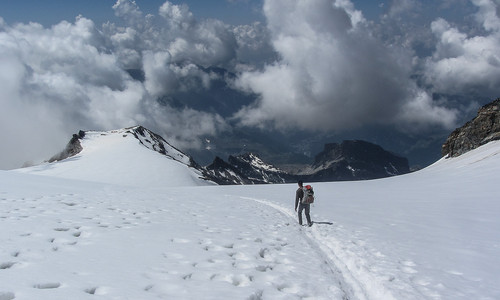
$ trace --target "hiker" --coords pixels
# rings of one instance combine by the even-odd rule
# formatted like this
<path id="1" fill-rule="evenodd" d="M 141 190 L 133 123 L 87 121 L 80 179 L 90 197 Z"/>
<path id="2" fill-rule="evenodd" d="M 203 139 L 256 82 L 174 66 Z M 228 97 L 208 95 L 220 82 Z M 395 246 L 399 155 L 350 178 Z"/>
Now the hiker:
<path id="1" fill-rule="evenodd" d="M 298 184 L 299 187 L 296 192 L 295 206 L 295 210 L 297 213 L 297 207 L 298 209 L 298 216 L 299 224 L 302 225 L 302 211 L 305 210 L 305 213 L 307 221 L 308 226 L 312 226 L 312 222 L 310 216 L 310 203 L 303 203 L 304 193 L 303 181 L 299 179 Z"/>

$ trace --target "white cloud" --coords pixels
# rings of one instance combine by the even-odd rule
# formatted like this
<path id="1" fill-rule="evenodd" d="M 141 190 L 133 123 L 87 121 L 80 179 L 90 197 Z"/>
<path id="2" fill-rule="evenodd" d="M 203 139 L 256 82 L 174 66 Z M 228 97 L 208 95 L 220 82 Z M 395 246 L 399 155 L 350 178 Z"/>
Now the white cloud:
<path id="1" fill-rule="evenodd" d="M 113 6 L 114 12 L 115 10 L 115 15 L 121 18 L 126 19 L 127 22 L 133 26 L 141 27 L 143 23 L 143 14 L 140 10 L 135 1 L 131 0 L 117 0 Z"/>
<path id="2" fill-rule="evenodd" d="M 391 18 L 399 18 L 400 16 L 418 9 L 419 5 L 418 1 L 412 0 L 400 0 L 398 1 L 392 1 L 390 6 L 389 7 L 388 12 L 386 17 Z"/>
<path id="3" fill-rule="evenodd" d="M 483 25 L 486 30 L 491 31 L 498 32 L 500 29 L 500 19 L 498 14 L 500 2 L 498 0 L 494 1 L 490 0 L 472 0 L 471 2 L 478 7 L 478 11 L 476 15 L 477 21 Z"/>
<path id="4" fill-rule="evenodd" d="M 185 4 L 175 5 L 167 1 L 161 6 L 159 10 L 159 14 L 167 21 L 170 27 L 185 31 L 188 30 L 194 26 L 196 22 L 193 15 L 189 10 L 189 7 Z"/>
<path id="5" fill-rule="evenodd" d="M 255 22 L 247 25 L 241 25 L 234 27 L 233 32 L 237 42 L 237 56 L 240 62 L 258 62 L 258 64 L 263 63 L 272 59 L 275 59 L 275 52 L 270 43 L 270 37 L 269 32 L 265 26 L 265 25 L 259 22 Z"/>
<path id="6" fill-rule="evenodd" d="M 214 135 L 229 128 L 225 121 L 221 116 L 194 110 L 189 108 L 177 109 L 161 107 L 157 104 L 153 104 L 148 107 L 148 115 L 151 119 L 155 120 L 155 124 L 145 123 L 146 128 L 151 125 L 161 128 L 158 133 L 163 136 L 171 143 L 182 149 L 193 148 L 200 148 L 202 144 L 201 136 Z"/>
<path id="7" fill-rule="evenodd" d="M 158 105 L 157 100 L 181 93 L 208 90 L 215 79 L 225 79 L 217 72 L 208 73 L 205 68 L 217 66 L 239 74 L 234 83 L 239 89 L 260 95 L 256 102 L 240 110 L 234 117 L 243 124 L 253 126 L 331 131 L 349 129 L 370 124 L 396 124 L 398 128 L 424 128 L 430 125 L 453 127 L 459 111 L 447 107 L 446 95 L 477 95 L 497 98 L 500 91 L 500 25 L 498 1 L 474 0 L 466 4 L 476 9 L 470 20 L 478 22 L 480 30 L 457 24 L 443 17 L 419 26 L 418 14 L 428 8 L 415 0 L 394 1 L 378 24 L 366 21 L 350 0 L 281 0 L 265 1 L 263 8 L 268 22 L 231 26 L 214 19 L 197 20 L 187 5 L 176 5 L 168 1 L 160 6 L 156 15 L 145 15 L 134 0 L 118 0 L 113 7 L 115 14 L 124 21 L 123 26 L 108 22 L 98 28 L 89 18 L 77 17 L 73 23 L 64 21 L 49 28 L 35 23 L 8 25 L 0 17 L 0 77 L 1 125 L 21 134 L 14 135 L 5 130 L 1 133 L 2 147 L 0 158 L 9 157 L 9 161 L 0 161 L 0 168 L 19 166 L 27 159 L 45 159 L 64 146 L 71 134 L 81 129 L 113 129 L 141 123 L 185 147 L 197 146 L 202 135 L 215 134 L 227 128 L 225 120 L 216 114 L 181 107 L 182 103 Z M 418 57 L 414 48 L 423 43 L 428 54 Z M 145 75 L 132 79 L 129 69 L 140 70 Z M 36 148 L 30 146 L 34 138 L 47 143 Z M 398 23 L 406 16 L 412 18 L 410 25 Z M 466 3 L 462 0 L 447 0 L 446 5 Z M 433 93 L 445 94 L 437 101 L 433 100 Z M 460 102 L 461 107 L 471 107 Z"/>
<path id="8" fill-rule="evenodd" d="M 0 125 L 2 129 L 0 132 L 1 147 L 0 160 L 2 168 L 12 168 L 21 166 L 21 164 L 31 159 L 39 158 L 39 154 L 49 156 L 55 153 L 50 153 L 50 148 L 46 143 L 58 143 L 57 136 L 63 133 L 59 125 L 61 125 L 57 118 L 59 114 L 55 113 L 49 108 L 40 103 L 35 99 L 26 96 L 26 88 L 23 83 L 29 76 L 29 71 L 19 58 L 19 53 L 10 47 L 9 43 L 15 43 L 16 41 L 10 38 L 4 33 L 0 32 L 0 108 Z M 51 131 L 55 135 L 47 137 L 46 131 Z"/>
<path id="9" fill-rule="evenodd" d="M 419 89 L 412 78 L 412 55 L 401 47 L 388 46 L 373 37 L 361 14 L 355 11 L 349 1 L 334 1 L 322 0 L 306 1 L 302 0 L 284 1 L 266 1 L 264 6 L 273 45 L 282 59 L 260 71 L 243 72 L 237 83 L 242 89 L 261 95 L 259 101 L 253 105 L 243 108 L 236 116 L 244 125 L 263 126 L 274 125 L 279 128 L 297 128 L 315 130 L 341 130 L 374 123 L 418 123 L 423 126 L 431 124 L 449 126 L 455 118 L 455 111 L 439 107 L 431 101 L 428 95 L 424 107 L 422 107 L 422 95 L 426 92 Z"/>
<path id="10" fill-rule="evenodd" d="M 26 160 L 45 160 L 62 149 L 73 133 L 81 129 L 107 130 L 141 124 L 148 127 L 186 147 L 196 146 L 200 137 L 226 129 L 225 121 L 219 116 L 186 108 L 180 109 L 165 105 L 158 105 L 157 98 L 178 91 L 188 90 L 195 85 L 197 89 L 209 88 L 213 75 L 201 71 L 200 65 L 208 66 L 225 64 L 234 59 L 236 44 L 232 31 L 219 21 L 196 22 L 186 7 L 166 3 L 159 9 L 163 17 L 144 16 L 134 1 L 120 0 L 113 6 L 117 15 L 128 20 L 128 26 L 122 27 L 107 23 L 99 31 L 91 20 L 78 16 L 74 23 L 64 21 L 49 28 L 36 23 L 8 25 L 0 21 L 0 93 L 2 108 L 0 115 L 2 128 L 11 128 L 12 132 L 4 130 L 1 134 L 2 144 L 0 168 L 20 167 Z M 132 79 L 126 69 L 143 69 L 145 77 L 143 82 Z M 179 24 L 189 23 L 189 26 L 173 26 L 172 22 Z"/>
<path id="11" fill-rule="evenodd" d="M 471 1 L 479 8 L 475 18 L 484 28 L 484 35 L 469 35 L 441 18 L 433 22 L 431 28 L 438 41 L 433 56 L 426 59 L 425 64 L 425 71 L 426 81 L 438 92 L 452 94 L 480 94 L 484 97 L 497 97 L 500 93 L 500 19 L 496 13 L 497 4 L 488 0 Z"/>
<path id="12" fill-rule="evenodd" d="M 459 110 L 451 109 L 435 105 L 432 99 L 428 93 L 420 89 L 416 89 L 411 101 L 404 103 L 396 117 L 397 121 L 408 131 L 418 131 L 419 127 L 425 126 L 427 124 L 434 124 L 439 123 L 448 128 L 453 128 L 456 124 L 456 118 Z"/>
<path id="13" fill-rule="evenodd" d="M 175 5 L 167 0 L 159 9 L 159 16 L 144 16 L 134 1 L 126 0 L 120 0 L 113 6 L 116 14 L 128 22 L 128 27 L 122 28 L 111 25 L 107 25 L 108 34 L 113 33 L 113 42 L 117 50 L 128 49 L 134 49 L 139 53 L 143 51 L 163 52 L 168 51 L 171 56 L 171 63 L 182 63 L 186 61 L 206 67 L 211 66 L 221 66 L 228 67 L 236 57 L 236 41 L 231 27 L 218 20 L 210 19 L 199 21 L 195 19 L 186 4 Z"/>
<path id="14" fill-rule="evenodd" d="M 143 51 L 143 68 L 145 75 L 145 86 L 148 92 L 154 97 L 158 97 L 164 94 L 169 90 L 173 89 L 173 81 L 175 80 L 175 76 L 169 67 L 171 56 L 169 52 L 161 52 Z"/>

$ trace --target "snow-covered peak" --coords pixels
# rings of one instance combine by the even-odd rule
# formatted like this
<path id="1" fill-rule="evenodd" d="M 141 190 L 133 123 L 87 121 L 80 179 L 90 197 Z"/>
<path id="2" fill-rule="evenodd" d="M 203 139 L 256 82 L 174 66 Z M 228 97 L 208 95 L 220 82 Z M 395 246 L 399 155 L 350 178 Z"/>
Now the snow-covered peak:
<path id="1" fill-rule="evenodd" d="M 55 162 L 17 170 L 19 172 L 83 180 L 132 186 L 150 186 L 148 187 L 207 185 L 208 182 L 202 179 L 201 171 L 192 166 L 190 157 L 180 151 L 166 142 L 163 138 L 141 126 L 108 131 L 86 131 L 80 142 L 82 150 L 74 156 Z"/>
<path id="2" fill-rule="evenodd" d="M 157 134 L 141 126 L 137 126 L 126 130 L 126 132 L 132 133 L 141 143 L 141 144 L 150 149 L 165 155 L 175 160 L 187 165 L 191 165 L 192 161 L 190 157 L 180 151 L 168 143 L 164 138 Z"/>
<path id="3" fill-rule="evenodd" d="M 270 164 L 266 163 L 259 157 L 253 153 L 246 153 L 248 154 L 241 155 L 236 158 L 247 163 L 255 168 L 271 172 L 282 172 L 281 170 Z"/>

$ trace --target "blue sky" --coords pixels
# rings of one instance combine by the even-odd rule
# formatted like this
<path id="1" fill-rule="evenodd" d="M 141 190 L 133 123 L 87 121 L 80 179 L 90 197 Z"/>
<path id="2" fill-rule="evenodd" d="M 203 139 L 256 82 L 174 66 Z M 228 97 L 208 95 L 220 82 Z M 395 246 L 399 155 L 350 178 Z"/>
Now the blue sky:
<path id="1" fill-rule="evenodd" d="M 8 23 L 21 22 L 25 23 L 31 21 L 37 22 L 47 26 L 55 24 L 62 20 L 73 21 L 76 16 L 80 14 L 99 23 L 107 21 L 116 21 L 113 11 L 111 7 L 115 4 L 116 0 L 46 0 L 42 1 L 36 0 L 4 0 L 0 2 L 0 16 Z M 231 24 L 243 24 L 257 20 L 263 21 L 263 16 L 261 11 L 262 1 L 258 0 L 213 0 L 209 1 L 203 0 L 187 0 L 185 1 L 173 0 L 172 3 L 177 4 L 186 3 L 195 15 L 201 18 L 217 18 Z M 358 9 L 362 10 L 365 16 L 370 19 L 376 19 L 382 13 L 387 6 L 384 1 L 358 0 L 352 1 Z M 143 12 L 156 14 L 158 9 L 165 1 L 163 0 L 137 0 L 136 2 Z"/>
<path id="2" fill-rule="evenodd" d="M 0 15 L 7 23 L 35 21 L 47 26 L 60 22 L 61 20 L 72 21 L 80 14 L 95 21 L 98 24 L 108 20 L 112 21 L 116 21 L 112 8 L 116 1 L 114 0 L 46 0 L 42 1 L 32 0 L 5 0 L 0 2 Z M 261 1 L 235 1 L 217 0 L 205 1 L 201 0 L 179 1 L 172 1 L 172 3 L 177 4 L 186 3 L 195 15 L 201 18 L 217 18 L 233 24 L 241 24 L 250 22 L 256 20 L 262 19 L 262 15 L 259 9 L 261 5 Z M 144 13 L 148 13 L 157 14 L 158 8 L 166 1 L 160 0 L 138 0 L 136 3 Z"/>
<path id="3" fill-rule="evenodd" d="M 97 25 L 108 21 L 120 23 L 114 14 L 112 8 L 117 0 L 46 0 L 42 1 L 32 0 L 2 0 L 0 4 L 0 15 L 9 25 L 18 22 L 27 23 L 31 21 L 39 23 L 45 26 L 50 26 L 58 23 L 63 20 L 71 22 L 79 15 L 92 19 Z M 382 15 L 387 14 L 392 4 L 409 2 L 418 3 L 418 8 L 414 8 L 419 20 L 428 23 L 438 17 L 445 17 L 449 20 L 459 23 L 467 21 L 467 16 L 475 10 L 468 0 L 448 0 L 444 1 L 424 0 L 352 0 L 355 8 L 361 11 L 367 20 L 378 21 Z M 219 19 L 229 24 L 236 25 L 248 24 L 255 21 L 263 22 L 265 18 L 262 12 L 262 0 L 171 0 L 172 4 L 187 4 L 195 16 L 200 19 L 207 18 Z M 150 13 L 156 15 L 159 7 L 167 0 L 135 0 L 137 4 L 145 14 Z"/>

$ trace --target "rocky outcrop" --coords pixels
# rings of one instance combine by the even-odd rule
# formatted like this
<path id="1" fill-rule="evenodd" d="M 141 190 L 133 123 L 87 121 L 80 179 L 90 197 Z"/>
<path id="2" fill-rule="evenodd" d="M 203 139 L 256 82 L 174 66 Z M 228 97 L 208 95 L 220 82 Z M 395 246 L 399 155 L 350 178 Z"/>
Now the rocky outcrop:
<path id="1" fill-rule="evenodd" d="M 252 182 L 246 178 L 243 174 L 241 174 L 237 168 L 226 162 L 222 159 L 220 157 L 216 157 L 213 162 L 213 163 L 206 167 L 204 173 L 205 178 L 214 182 L 221 185 L 232 185 L 247 184 L 251 184 Z"/>
<path id="2" fill-rule="evenodd" d="M 284 183 L 288 181 L 294 180 L 292 176 L 272 165 L 264 162 L 256 154 L 252 153 L 247 153 L 237 156 L 229 156 L 228 160 L 229 164 L 233 166 L 244 176 L 249 179 L 252 183 L 256 184 L 267 183 Z"/>
<path id="3" fill-rule="evenodd" d="M 143 146 L 182 163 L 188 166 L 193 167 L 199 169 L 200 167 L 190 156 L 184 153 L 170 144 L 161 136 L 149 130 L 142 126 L 134 126 L 136 127 L 127 128 L 127 132 L 133 134 L 134 136 Z"/>
<path id="4" fill-rule="evenodd" d="M 500 98 L 480 108 L 476 117 L 472 120 L 468 122 L 463 126 L 453 131 L 442 146 L 442 156 L 455 157 L 474 149 L 491 141 L 500 139 Z"/>
<path id="5" fill-rule="evenodd" d="M 80 139 L 83 139 L 85 136 L 85 132 L 80 130 L 78 134 L 74 134 L 63 151 L 49 159 L 48 161 L 49 163 L 62 160 L 73 156 L 81 152 L 83 149 L 80 143 Z"/>

